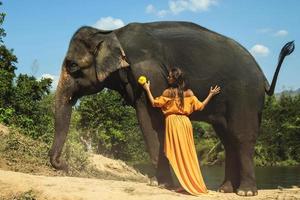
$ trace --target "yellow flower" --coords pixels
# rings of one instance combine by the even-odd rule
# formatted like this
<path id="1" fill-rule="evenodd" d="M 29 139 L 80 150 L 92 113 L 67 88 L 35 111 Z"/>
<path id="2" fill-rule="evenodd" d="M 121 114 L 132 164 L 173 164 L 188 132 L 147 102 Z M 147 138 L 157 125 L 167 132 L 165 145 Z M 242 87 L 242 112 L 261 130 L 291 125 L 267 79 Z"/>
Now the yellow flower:
<path id="1" fill-rule="evenodd" d="M 141 76 L 138 78 L 138 82 L 142 85 L 146 83 L 147 82 L 147 78 L 145 76 Z"/>

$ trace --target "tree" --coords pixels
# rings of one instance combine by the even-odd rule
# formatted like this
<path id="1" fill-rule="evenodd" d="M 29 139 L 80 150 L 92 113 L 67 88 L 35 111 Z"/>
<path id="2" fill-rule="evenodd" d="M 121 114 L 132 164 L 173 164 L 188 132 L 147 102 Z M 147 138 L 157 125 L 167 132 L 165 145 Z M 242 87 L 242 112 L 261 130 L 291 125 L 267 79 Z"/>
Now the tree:
<path id="1" fill-rule="evenodd" d="M 300 112 L 299 108 L 300 104 L 300 95 L 292 96 L 293 95 L 282 94 L 277 100 L 274 96 L 266 98 L 264 113 L 263 111 L 263 116 L 261 132 L 255 150 L 255 159 L 258 165 L 294 165 L 299 163 L 300 161 Z"/>
<path id="2" fill-rule="evenodd" d="M 5 17 L 5 13 L 0 13 L 0 97 L 0 123 L 4 123 L 8 125 L 15 125 L 25 130 L 24 132 L 34 138 L 38 138 L 42 137 L 49 142 L 49 131 L 53 132 L 53 116 L 50 108 L 52 104 L 45 105 L 44 100 L 49 94 L 52 80 L 48 79 L 37 80 L 35 77 L 24 74 L 20 74 L 17 78 L 15 74 L 17 58 L 13 53 L 13 50 L 8 50 L 4 44 L 3 38 L 7 35 L 2 27 Z M 1 1 L 0 5 L 2 5 Z"/>
<path id="3" fill-rule="evenodd" d="M 15 64 L 17 63 L 17 57 L 13 54 L 13 50 L 8 50 L 4 44 L 3 39 L 6 35 L 5 31 L 2 27 L 5 17 L 5 13 L 0 13 L 0 97 L 1 95 L 0 104 L 0 116 L 3 112 L 3 108 L 9 107 L 9 106 L 13 92 L 13 80 L 15 76 L 15 72 L 16 68 Z M 0 3 L 0 7 L 2 5 L 1 1 Z"/>
<path id="4" fill-rule="evenodd" d="M 35 77 L 24 74 L 20 74 L 16 79 L 16 84 L 14 87 L 15 92 L 13 96 L 12 106 L 15 111 L 14 119 L 14 123 L 19 127 L 24 129 L 27 134 L 34 138 L 38 138 L 43 136 L 46 133 L 51 130 L 50 122 L 53 122 L 52 118 L 53 116 L 49 107 L 51 107 L 51 104 L 46 107 L 42 103 L 44 98 L 50 93 L 50 89 L 52 81 L 51 79 L 41 79 L 39 82 Z"/>

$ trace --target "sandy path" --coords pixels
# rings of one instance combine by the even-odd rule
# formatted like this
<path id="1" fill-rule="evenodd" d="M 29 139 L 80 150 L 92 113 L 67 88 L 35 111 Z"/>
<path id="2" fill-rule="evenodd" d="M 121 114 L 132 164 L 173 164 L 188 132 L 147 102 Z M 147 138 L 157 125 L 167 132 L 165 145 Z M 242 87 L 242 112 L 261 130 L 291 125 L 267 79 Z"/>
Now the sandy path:
<path id="1" fill-rule="evenodd" d="M 119 181 L 68 177 L 54 177 L 40 176 L 0 170 L 0 199 L 15 194 L 28 191 L 32 189 L 38 200 L 40 199 L 57 200 L 86 200 L 84 199 L 93 200 L 117 200 L 121 199 L 136 200 L 163 200 L 202 199 L 206 200 L 215 199 L 233 199 L 290 199 L 300 199 L 300 189 L 268 190 L 260 190 L 258 196 L 245 198 L 240 197 L 235 194 L 223 194 L 212 191 L 208 194 L 197 197 L 189 195 L 181 194 L 151 186 L 149 186 L 145 183 Z"/>

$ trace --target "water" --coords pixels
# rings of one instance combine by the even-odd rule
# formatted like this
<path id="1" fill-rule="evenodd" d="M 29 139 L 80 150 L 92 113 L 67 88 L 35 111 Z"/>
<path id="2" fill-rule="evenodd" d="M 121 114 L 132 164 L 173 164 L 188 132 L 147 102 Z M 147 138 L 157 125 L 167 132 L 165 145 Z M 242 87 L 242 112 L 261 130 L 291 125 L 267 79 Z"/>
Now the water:
<path id="1" fill-rule="evenodd" d="M 258 189 L 276 189 L 280 186 L 286 188 L 296 185 L 296 186 L 300 186 L 300 166 L 295 167 L 256 167 L 255 170 L 257 185 Z M 205 182 L 207 186 L 210 190 L 217 190 L 224 178 L 224 166 L 201 166 L 202 175 L 203 175 Z M 143 173 L 150 176 L 154 176 L 155 172 L 154 167 L 149 164 L 139 164 L 133 166 L 138 169 Z"/>
<path id="2" fill-rule="evenodd" d="M 258 189 L 276 189 L 280 186 L 283 187 L 300 186 L 300 166 L 295 167 L 255 167 L 256 180 Z M 222 182 L 224 177 L 224 166 L 202 166 L 201 168 L 206 184 L 209 189 L 216 190 Z"/>

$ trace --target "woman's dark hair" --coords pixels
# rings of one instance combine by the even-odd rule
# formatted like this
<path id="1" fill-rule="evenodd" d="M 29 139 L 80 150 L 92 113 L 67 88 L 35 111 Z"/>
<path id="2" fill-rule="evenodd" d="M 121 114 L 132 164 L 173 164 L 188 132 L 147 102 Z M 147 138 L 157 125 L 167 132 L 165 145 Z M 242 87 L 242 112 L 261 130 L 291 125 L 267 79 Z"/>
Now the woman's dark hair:
<path id="1" fill-rule="evenodd" d="M 173 79 L 172 83 L 169 84 L 170 88 L 171 86 L 171 97 L 176 97 L 176 95 L 177 95 L 179 96 L 181 105 L 180 105 L 183 109 L 184 103 L 184 92 L 186 88 L 186 83 L 184 78 L 184 74 L 180 68 L 176 67 L 169 69 L 169 78 Z M 176 88 L 178 93 L 178 94 L 176 92 L 176 90 L 172 90 L 172 89 Z"/>

